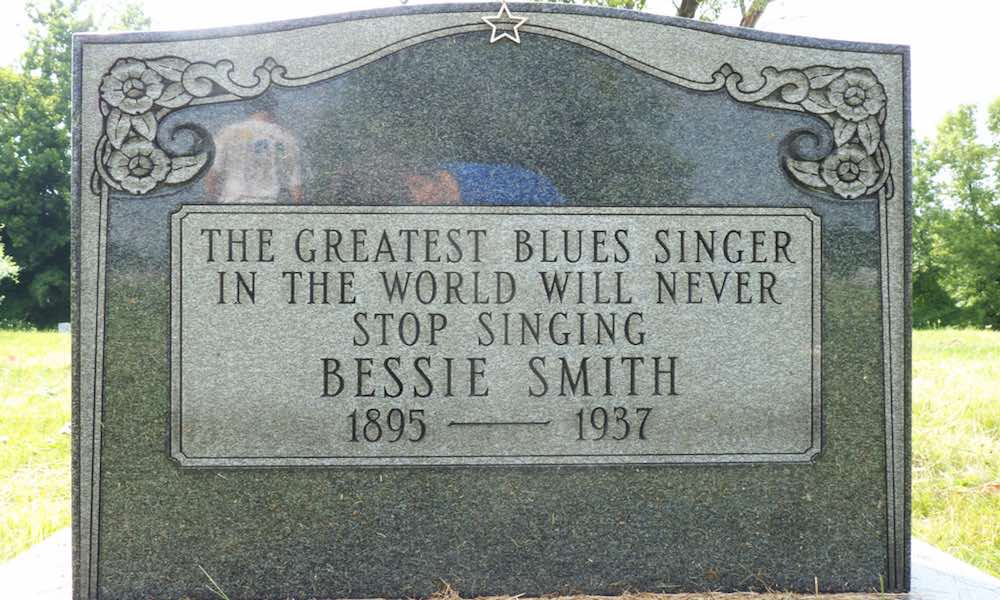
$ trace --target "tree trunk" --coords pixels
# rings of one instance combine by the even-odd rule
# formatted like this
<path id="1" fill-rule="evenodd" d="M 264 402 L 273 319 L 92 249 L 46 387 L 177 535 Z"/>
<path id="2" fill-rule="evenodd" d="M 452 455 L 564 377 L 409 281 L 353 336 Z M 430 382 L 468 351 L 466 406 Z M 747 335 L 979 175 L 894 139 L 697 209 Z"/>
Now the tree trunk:
<path id="1" fill-rule="evenodd" d="M 754 28 L 765 11 L 771 0 L 753 0 L 749 8 L 742 11 L 743 15 L 740 24 L 741 27 Z"/>
<path id="2" fill-rule="evenodd" d="M 701 0 L 683 0 L 677 10 L 676 16 L 690 18 L 694 18 L 696 11 Z"/>

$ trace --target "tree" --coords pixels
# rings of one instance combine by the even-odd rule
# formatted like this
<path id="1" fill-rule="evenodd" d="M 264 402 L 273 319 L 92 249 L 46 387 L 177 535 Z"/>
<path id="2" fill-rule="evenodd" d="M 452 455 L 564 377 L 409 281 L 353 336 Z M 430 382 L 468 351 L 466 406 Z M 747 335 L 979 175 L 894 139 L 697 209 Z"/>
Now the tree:
<path id="1" fill-rule="evenodd" d="M 44 325 L 64 318 L 68 315 L 69 294 L 69 176 L 70 170 L 68 121 L 59 111 L 59 97 L 45 93 L 43 89 L 61 86 L 59 82 L 44 81 L 38 76 L 18 73 L 10 69 L 0 69 L 0 202 L 0 221 L 6 225 L 0 238 L 13 258 L 23 269 L 18 282 L 8 280 L 0 283 L 0 293 L 7 298 L 0 308 L 0 316 L 10 320 L 26 320 Z"/>
<path id="2" fill-rule="evenodd" d="M 70 118 L 72 73 L 72 33 L 94 29 L 95 18 L 81 15 L 81 0 L 53 0 L 45 7 L 30 2 L 25 7 L 33 26 L 27 37 L 27 47 L 17 68 L 0 68 L 0 221 L 6 225 L 0 234 L 0 241 L 21 269 L 19 280 L 0 281 L 0 294 L 7 298 L 0 308 L 0 319 L 29 321 L 42 326 L 69 319 L 69 295 Z M 126 5 L 118 24 L 127 28 L 148 27 L 149 22 L 135 5 Z"/>
<path id="3" fill-rule="evenodd" d="M 988 108 L 986 133 L 977 131 L 976 108 L 965 105 L 945 117 L 932 140 L 919 141 L 914 147 L 914 315 L 916 324 L 960 324 L 1000 326 L 1000 97 Z"/>
<path id="4" fill-rule="evenodd" d="M 743 0 L 739 0 L 738 4 L 742 15 L 740 26 L 743 27 L 754 28 L 757 24 L 767 7 L 772 0 L 753 0 L 748 4 Z"/>
<path id="5" fill-rule="evenodd" d="M 943 286 L 944 273 L 941 265 L 936 261 L 932 251 L 936 243 L 938 225 L 946 216 L 946 212 L 939 202 L 939 186 L 935 178 L 940 166 L 933 161 L 930 151 L 930 143 L 926 140 L 914 140 L 912 150 L 913 172 L 912 183 L 914 214 L 912 237 L 913 260 L 912 265 L 912 317 L 914 327 L 926 327 L 960 323 L 961 313 L 955 300 Z"/>

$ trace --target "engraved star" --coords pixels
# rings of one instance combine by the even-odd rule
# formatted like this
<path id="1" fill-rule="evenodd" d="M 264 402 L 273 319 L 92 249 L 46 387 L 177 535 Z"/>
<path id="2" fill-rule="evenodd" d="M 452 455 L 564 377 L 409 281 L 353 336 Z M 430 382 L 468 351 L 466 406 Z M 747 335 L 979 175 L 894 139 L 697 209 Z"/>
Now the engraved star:
<path id="1" fill-rule="evenodd" d="M 528 18 L 518 17 L 512 17 L 506 2 L 502 2 L 500 9 L 495 17 L 490 17 L 485 16 L 481 19 L 486 22 L 492 28 L 490 42 L 492 44 L 500 40 L 505 38 L 510 40 L 517 44 L 520 44 L 520 38 L 518 28 L 526 22 Z M 502 27 L 505 31 L 498 31 Z M 511 31 L 507 31 L 508 27 Z"/>

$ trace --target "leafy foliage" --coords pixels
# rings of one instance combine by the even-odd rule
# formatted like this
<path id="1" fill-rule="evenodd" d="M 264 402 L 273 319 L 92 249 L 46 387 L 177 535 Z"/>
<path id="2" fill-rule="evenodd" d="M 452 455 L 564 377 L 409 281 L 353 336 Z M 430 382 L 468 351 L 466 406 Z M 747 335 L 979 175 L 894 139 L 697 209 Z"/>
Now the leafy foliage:
<path id="1" fill-rule="evenodd" d="M 5 224 L 0 240 L 21 270 L 19 279 L 0 281 L 0 295 L 6 298 L 0 308 L 0 320 L 25 320 L 41 325 L 68 320 L 69 304 L 70 120 L 72 73 L 72 33 L 95 29 L 95 18 L 81 15 L 81 0 L 53 0 L 43 7 L 31 2 L 25 7 L 33 25 L 27 37 L 27 46 L 18 66 L 0 69 L 0 222 Z M 126 28 L 144 27 L 150 24 L 135 5 L 126 5 L 118 24 Z"/>
<path id="2" fill-rule="evenodd" d="M 914 255 L 913 272 L 915 325 L 955 324 L 1000 327 L 1000 98 L 988 108 L 985 133 L 978 132 L 975 107 L 963 106 L 946 116 L 933 139 L 916 142 L 914 146 Z"/>
<path id="3" fill-rule="evenodd" d="M 19 268 L 13 260 L 13 259 L 6 254 L 2 243 L 0 243 L 0 281 L 7 279 L 17 280 Z M 0 297 L 0 301 L 2 301 L 2 297 Z"/>
<path id="4" fill-rule="evenodd" d="M 0 73 L 0 106 L 4 107 L 0 119 L 0 221 L 6 225 L 2 236 L 9 253 L 23 269 L 18 282 L 8 281 L 0 282 L 0 291 L 6 298 L 0 309 L 2 317 L 35 321 L 42 323 L 65 319 L 68 312 L 69 284 L 69 178 L 70 168 L 68 115 L 61 113 L 59 94 L 47 94 L 46 90 L 60 87 L 62 83 L 27 74 L 22 75 L 5 68 Z"/>

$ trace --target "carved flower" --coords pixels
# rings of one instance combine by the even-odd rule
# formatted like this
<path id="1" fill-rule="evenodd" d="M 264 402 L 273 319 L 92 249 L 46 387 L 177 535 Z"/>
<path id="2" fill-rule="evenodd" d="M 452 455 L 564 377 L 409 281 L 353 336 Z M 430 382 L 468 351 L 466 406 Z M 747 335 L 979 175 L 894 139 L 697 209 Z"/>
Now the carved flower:
<path id="1" fill-rule="evenodd" d="M 110 176 L 121 184 L 124 189 L 134 194 L 143 194 L 153 189 L 157 184 L 165 179 L 170 170 L 170 159 L 165 153 L 146 140 L 133 140 L 124 144 L 121 150 L 113 150 L 108 160 L 108 171 Z"/>
<path id="2" fill-rule="evenodd" d="M 123 58 L 115 62 L 109 73 L 104 76 L 100 88 L 102 98 L 112 106 L 132 115 L 137 115 L 148 111 L 163 92 L 164 87 L 162 77 L 143 62 L 132 58 Z"/>
<path id="3" fill-rule="evenodd" d="M 823 180 L 841 197 L 852 199 L 861 196 L 872 185 L 878 180 L 879 174 L 878 169 L 874 161 L 867 153 L 863 147 L 856 144 L 849 144 L 840 147 L 823 160 L 820 171 Z"/>
<path id="4" fill-rule="evenodd" d="M 833 81 L 829 87 L 829 99 L 839 115 L 848 120 L 858 122 L 878 113 L 885 105 L 886 97 L 884 88 L 877 80 L 872 72 L 867 69 L 851 69 Z"/>

